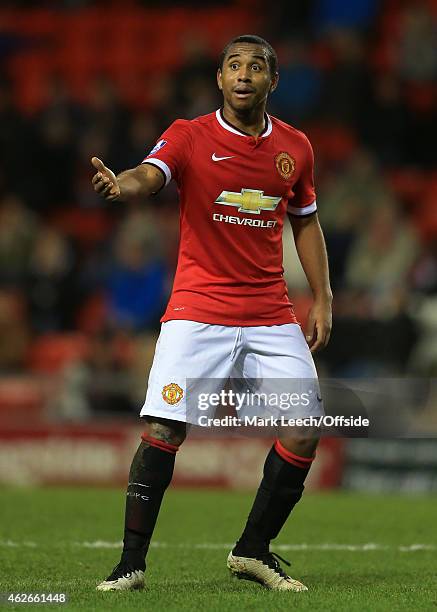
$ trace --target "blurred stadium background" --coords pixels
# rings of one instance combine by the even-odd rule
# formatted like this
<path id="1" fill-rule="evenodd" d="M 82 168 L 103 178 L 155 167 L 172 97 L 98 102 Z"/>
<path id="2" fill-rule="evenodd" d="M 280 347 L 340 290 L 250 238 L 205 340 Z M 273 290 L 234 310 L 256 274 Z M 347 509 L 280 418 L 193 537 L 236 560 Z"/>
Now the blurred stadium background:
<path id="1" fill-rule="evenodd" d="M 268 39 L 279 52 L 280 86 L 272 98 L 268 111 L 308 133 L 315 151 L 319 210 L 328 246 L 334 292 L 334 328 L 330 346 L 316 358 L 321 375 L 332 377 L 435 377 L 437 369 L 437 248 L 436 91 L 437 61 L 435 0 L 298 0 L 266 4 L 257 0 L 185 2 L 109 1 L 66 0 L 2 1 L 0 13 L 0 482 L 6 484 L 123 484 L 141 426 L 137 417 L 144 395 L 162 310 L 171 287 L 178 246 L 178 211 L 176 191 L 172 185 L 147 204 L 106 205 L 92 192 L 90 156 L 96 155 L 117 172 L 138 164 L 171 121 L 211 112 L 221 104 L 214 80 L 218 54 L 231 36 L 255 32 Z M 417 415 L 422 436 L 411 439 L 331 439 L 323 441 L 311 482 L 314 488 L 341 487 L 358 490 L 424 492 L 437 490 L 436 396 L 431 393 L 427 406 Z M 257 484 L 267 440 L 192 438 L 178 456 L 176 485 L 246 488 Z M 299 319 L 304 321 L 311 299 L 288 232 L 285 238 L 286 277 Z"/>

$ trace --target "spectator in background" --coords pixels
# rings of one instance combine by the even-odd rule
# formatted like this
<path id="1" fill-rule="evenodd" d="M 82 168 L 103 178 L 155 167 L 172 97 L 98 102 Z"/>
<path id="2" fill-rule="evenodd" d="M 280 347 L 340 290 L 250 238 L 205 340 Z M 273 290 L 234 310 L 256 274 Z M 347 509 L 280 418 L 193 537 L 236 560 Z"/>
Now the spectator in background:
<path id="1" fill-rule="evenodd" d="M 395 75 L 388 73 L 383 73 L 375 76 L 372 83 L 371 92 L 366 113 L 364 113 L 361 122 L 361 137 L 375 152 L 381 162 L 385 165 L 393 166 L 403 163 L 407 158 L 407 131 L 408 111 L 402 93 L 402 87 Z"/>
<path id="2" fill-rule="evenodd" d="M 407 291 L 409 274 L 418 252 L 418 245 L 416 237 L 411 226 L 405 222 L 398 209 L 392 201 L 380 198 L 375 202 L 375 206 L 368 218 L 367 223 L 363 225 L 352 246 L 346 266 L 346 272 L 345 276 L 346 286 L 353 289 L 366 290 L 370 294 L 372 305 L 372 314 L 382 319 L 397 315 L 399 311 L 399 305 Z"/>
<path id="3" fill-rule="evenodd" d="M 272 39 L 285 40 L 291 37 L 298 36 L 308 41 L 312 33 L 310 19 L 314 2 L 306 0 L 293 0 L 293 2 L 281 1 L 270 3 L 268 7 L 269 18 L 264 25 L 267 29 Z"/>
<path id="4" fill-rule="evenodd" d="M 74 328 L 75 315 L 79 297 L 76 283 L 74 254 L 64 236 L 49 226 L 43 225 L 39 230 L 36 236 L 29 262 L 26 293 L 28 302 L 32 327 L 35 332 L 41 333 Z"/>
<path id="5" fill-rule="evenodd" d="M 281 86 L 273 93 L 271 102 L 274 109 L 274 114 L 278 114 L 288 121 L 295 122 L 299 125 L 302 121 L 312 117 L 318 105 L 321 88 L 321 77 L 320 70 L 310 62 L 308 46 L 302 40 L 290 39 L 283 44 L 280 49 L 281 72 L 280 76 Z"/>
<path id="6" fill-rule="evenodd" d="M 23 284 L 26 277 L 35 232 L 37 231 L 38 223 L 36 216 L 26 208 L 23 202 L 17 195 L 10 194 L 3 197 L 0 201 L 0 285 L 18 287 Z"/>
<path id="7" fill-rule="evenodd" d="M 23 368 L 27 349 L 29 342 L 29 329 L 26 310 L 24 300 L 19 292 L 13 291 L 0 290 L 0 374 L 4 374 L 8 372 L 12 372 Z"/>
<path id="8" fill-rule="evenodd" d="M 175 85 L 175 78 L 181 78 L 178 76 L 173 76 L 169 73 L 163 72 L 153 76 L 153 87 L 148 89 L 148 97 L 156 130 L 160 135 L 167 125 L 167 121 L 177 120 L 180 102 Z"/>
<path id="9" fill-rule="evenodd" d="M 390 194 L 386 184 L 372 155 L 364 150 L 357 150 L 351 158 L 347 159 L 341 168 L 330 169 L 329 176 L 325 176 L 325 180 L 320 190 L 324 205 L 321 209 L 320 214 L 328 229 L 344 226 L 346 223 L 352 227 L 358 227 L 375 205 L 375 201 L 382 197 L 388 198 Z M 356 203 L 357 213 L 351 214 L 351 207 L 346 203 L 351 199 Z M 345 216 L 348 220 L 352 216 L 352 221 L 345 221 Z"/>
<path id="10" fill-rule="evenodd" d="M 137 332 L 146 328 L 157 327 L 168 295 L 168 273 L 167 268 L 160 254 L 159 239 L 153 220 L 153 216 L 143 208 L 132 211 L 121 226 L 115 239 L 114 250 L 114 261 L 106 286 L 108 298 L 109 319 L 114 326 Z"/>
<path id="11" fill-rule="evenodd" d="M 311 3 L 313 6 L 313 24 L 315 28 L 322 32 L 332 27 L 338 27 L 355 28 L 363 30 L 367 29 L 371 24 L 374 18 L 380 2 L 377 0 L 354 0 L 349 2 L 342 0 L 316 0 Z"/>
<path id="12" fill-rule="evenodd" d="M 152 118 L 147 113 L 134 113 L 131 118 L 129 130 L 129 142 L 125 151 L 121 152 L 123 160 L 119 159 L 116 167 L 133 166 L 138 164 L 147 154 L 149 150 L 149 144 L 154 143 L 157 139 L 159 135 L 157 131 L 156 126 Z"/>
<path id="13" fill-rule="evenodd" d="M 72 99 L 67 82 L 61 75 L 55 74 L 49 80 L 46 87 L 46 101 L 42 110 L 37 114 L 35 123 L 39 124 L 41 123 L 48 124 L 52 118 L 68 124 L 69 131 L 74 139 L 77 132 L 83 129 L 84 123 L 85 110 L 83 106 Z"/>
<path id="14" fill-rule="evenodd" d="M 333 286 L 337 288 L 343 285 L 345 267 L 351 246 L 357 233 L 373 212 L 377 201 L 389 199 L 390 195 L 386 186 L 371 155 L 363 150 L 358 150 L 352 158 L 346 162 L 339 173 L 339 168 L 330 171 L 321 184 L 319 197 L 323 204 L 320 208 L 320 218 L 325 230 L 326 241 L 329 254 Z"/>
<path id="15" fill-rule="evenodd" d="M 411 286 L 414 292 L 420 292 L 426 295 L 437 295 L 437 236 L 424 245 L 413 267 L 411 275 Z"/>
<path id="16" fill-rule="evenodd" d="M 401 29 L 397 49 L 396 65 L 394 69 L 401 81 L 403 90 L 409 109 L 409 113 L 405 130 L 407 134 L 406 162 L 412 165 L 419 165 L 431 170 L 435 168 L 435 143 L 437 138 L 436 103 L 435 85 L 437 78 L 437 23 L 435 15 L 424 3 L 408 3 L 404 8 L 400 21 Z"/>
<path id="17" fill-rule="evenodd" d="M 0 188 L 15 193 L 31 205 L 34 198 L 34 188 L 37 175 L 33 164 L 26 163 L 24 172 L 24 160 L 38 160 L 38 151 L 35 125 L 19 111 L 15 103 L 12 84 L 8 79 L 0 78 Z"/>
<path id="18" fill-rule="evenodd" d="M 47 100 L 45 106 L 34 118 L 38 141 L 38 156 L 32 161 L 36 171 L 36 175 L 33 184 L 35 207 L 42 211 L 50 212 L 66 204 L 70 204 L 74 193 L 76 174 L 78 139 L 80 128 L 84 123 L 84 109 L 72 101 L 65 82 L 60 76 L 53 76 L 47 86 Z"/>
<path id="19" fill-rule="evenodd" d="M 362 117 L 365 113 L 370 90 L 370 76 L 365 51 L 364 42 L 360 36 L 352 30 L 333 29 L 329 32 L 328 41 L 332 56 L 332 66 L 326 70 L 320 105 L 320 115 L 328 121 L 336 121 L 340 125 L 346 125 L 354 129 L 360 124 Z"/>
<path id="20" fill-rule="evenodd" d="M 182 66 L 174 73 L 172 83 L 173 92 L 171 106 L 177 110 L 178 116 L 183 116 L 189 119 L 208 113 L 212 107 L 219 107 L 221 103 L 216 91 L 214 76 L 216 65 L 208 52 L 208 44 L 196 31 L 185 34 L 182 44 L 183 48 L 184 60 Z M 174 87 L 176 82 L 178 86 Z"/>
<path id="21" fill-rule="evenodd" d="M 407 80 L 429 82 L 435 81 L 437 74 L 437 24 L 433 14 L 424 4 L 413 4 L 405 8 L 401 21 L 402 27 L 399 46 L 399 56 L 398 69 L 399 75 Z"/>
<path id="22" fill-rule="evenodd" d="M 133 375 L 130 369 L 130 364 L 123 354 L 118 337 L 122 334 L 115 332 L 105 331 L 91 339 L 89 356 L 85 364 L 88 376 L 86 385 L 84 390 L 89 407 L 93 412 L 106 414 L 110 412 L 126 415 L 137 410 L 132 391 L 133 381 Z"/>
<path id="23" fill-rule="evenodd" d="M 129 339 L 124 337 L 122 333 L 107 329 L 103 330 L 89 338 L 89 345 L 85 359 L 71 362 L 60 372 L 58 381 L 57 390 L 51 399 L 50 406 L 53 418 L 71 421 L 78 421 L 97 416 L 119 415 L 125 417 L 136 410 L 134 387 L 135 377 L 132 371 L 131 356 L 129 348 Z"/>
<path id="24" fill-rule="evenodd" d="M 86 132 L 95 133 L 104 135 L 107 140 L 108 158 L 117 166 L 116 162 L 120 163 L 120 156 L 128 144 L 129 123 L 130 117 L 129 112 L 120 99 L 119 93 L 113 82 L 108 78 L 101 76 L 93 81 L 90 88 L 88 96 L 88 102 L 86 106 L 85 121 Z"/>

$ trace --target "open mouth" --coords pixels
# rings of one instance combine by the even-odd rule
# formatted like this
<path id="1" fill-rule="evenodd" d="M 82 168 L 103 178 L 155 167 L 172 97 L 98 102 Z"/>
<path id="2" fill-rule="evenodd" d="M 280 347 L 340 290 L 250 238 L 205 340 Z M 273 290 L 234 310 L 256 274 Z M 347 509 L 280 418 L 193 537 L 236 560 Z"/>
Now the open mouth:
<path id="1" fill-rule="evenodd" d="M 246 87 L 240 87 L 235 89 L 234 88 L 234 93 L 237 98 L 242 99 L 248 98 L 250 96 L 254 93 L 254 90 L 250 88 Z"/>

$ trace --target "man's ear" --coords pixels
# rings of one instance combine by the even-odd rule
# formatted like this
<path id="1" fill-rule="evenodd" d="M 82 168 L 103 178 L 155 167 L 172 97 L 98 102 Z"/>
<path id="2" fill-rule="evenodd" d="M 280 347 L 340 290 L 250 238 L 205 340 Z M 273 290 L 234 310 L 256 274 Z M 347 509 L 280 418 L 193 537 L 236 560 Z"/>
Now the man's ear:
<path id="1" fill-rule="evenodd" d="M 270 89 L 270 93 L 272 93 L 277 87 L 279 80 L 279 74 L 277 71 L 274 76 L 272 78 Z"/>
<path id="2" fill-rule="evenodd" d="M 222 91 L 222 75 L 220 67 L 217 71 L 217 82 L 219 90 Z"/>

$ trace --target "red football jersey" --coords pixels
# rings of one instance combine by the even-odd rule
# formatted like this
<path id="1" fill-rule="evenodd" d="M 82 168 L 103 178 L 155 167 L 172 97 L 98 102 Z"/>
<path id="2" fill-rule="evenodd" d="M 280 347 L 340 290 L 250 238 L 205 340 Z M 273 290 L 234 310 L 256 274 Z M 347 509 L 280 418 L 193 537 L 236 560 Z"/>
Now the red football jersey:
<path id="1" fill-rule="evenodd" d="M 166 130 L 150 153 L 143 161 L 161 169 L 168 184 L 173 177 L 178 185 L 180 201 L 180 242 L 178 262 L 172 293 L 162 321 L 184 319 L 213 324 L 241 326 L 277 325 L 296 321 L 283 276 L 282 230 L 286 212 L 300 216 L 312 214 L 316 209 L 313 175 L 313 151 L 304 133 L 267 114 L 264 132 L 258 138 L 248 135 L 229 124 L 219 111 L 191 120 L 177 120 Z"/>

